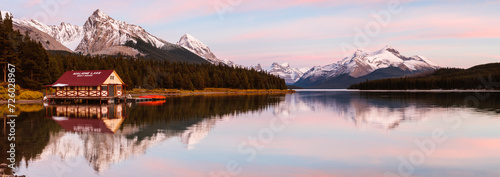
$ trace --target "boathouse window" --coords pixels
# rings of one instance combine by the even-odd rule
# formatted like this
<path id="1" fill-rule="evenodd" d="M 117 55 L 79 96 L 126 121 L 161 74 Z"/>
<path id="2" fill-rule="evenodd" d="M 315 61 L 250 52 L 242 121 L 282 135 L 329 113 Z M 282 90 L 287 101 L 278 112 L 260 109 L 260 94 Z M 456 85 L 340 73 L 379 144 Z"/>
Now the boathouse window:
<path id="1" fill-rule="evenodd" d="M 107 86 L 101 86 L 101 90 L 107 90 Z"/>
<path id="2" fill-rule="evenodd" d="M 97 90 L 97 86 L 94 86 L 89 89 L 91 90 Z"/>
<path id="3" fill-rule="evenodd" d="M 110 76 L 110 80 L 114 80 L 114 76 Z"/>
<path id="4" fill-rule="evenodd" d="M 75 87 L 71 86 L 73 87 L 70 87 L 70 90 L 75 90 Z"/>
<path id="5" fill-rule="evenodd" d="M 120 86 L 118 86 L 116 87 L 119 92 L 122 88 L 121 86 Z"/>

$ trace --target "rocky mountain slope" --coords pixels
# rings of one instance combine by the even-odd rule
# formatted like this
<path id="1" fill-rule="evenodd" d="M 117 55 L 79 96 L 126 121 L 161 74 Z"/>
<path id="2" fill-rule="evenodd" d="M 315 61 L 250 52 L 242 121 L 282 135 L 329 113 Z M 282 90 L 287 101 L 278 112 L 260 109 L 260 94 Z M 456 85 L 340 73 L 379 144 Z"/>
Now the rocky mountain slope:
<path id="1" fill-rule="evenodd" d="M 90 16 L 83 26 L 84 35 L 81 41 L 75 51 L 84 54 L 115 54 L 120 52 L 124 52 L 133 55 L 140 52 L 123 46 L 129 41 L 136 43 L 138 39 L 150 44 L 154 47 L 161 49 L 170 49 L 176 46 L 152 35 L 145 31 L 142 27 L 114 19 L 109 16 L 98 9 Z"/>
<path id="2" fill-rule="evenodd" d="M 150 34 L 146 30 L 139 26 L 116 20 L 98 9 L 89 17 L 83 26 L 74 25 L 64 22 L 59 25 L 47 25 L 35 20 L 23 20 L 13 19 L 14 28 L 24 31 L 29 31 L 32 38 L 40 42 L 48 50 L 60 50 L 92 55 L 114 55 L 119 54 L 133 56 L 140 55 L 155 59 L 159 59 L 171 61 L 198 63 L 206 63 L 208 61 L 181 46 L 170 43 Z M 3 15 L 9 12 L 2 12 Z"/>
<path id="3" fill-rule="evenodd" d="M 293 84 L 298 81 L 309 68 L 294 68 L 290 67 L 290 64 L 288 63 L 279 64 L 275 62 L 266 70 L 270 73 L 280 77 L 281 78 L 286 80 L 284 81 L 288 84 Z"/>
<path id="4" fill-rule="evenodd" d="M 426 58 L 418 55 L 410 57 L 403 56 L 395 49 L 389 46 L 387 46 L 375 52 L 367 52 L 360 50 L 356 51 L 351 57 L 347 57 L 336 63 L 324 66 L 315 66 L 304 74 L 295 84 L 295 85 L 303 87 L 336 88 L 347 88 L 349 84 L 353 84 L 359 78 L 372 80 L 382 78 L 403 76 L 409 74 L 438 69 L 439 67 L 434 64 Z M 339 77 L 343 79 L 339 80 Z"/>
<path id="5" fill-rule="evenodd" d="M 212 52 L 209 47 L 202 42 L 191 35 L 187 34 L 186 34 L 181 37 L 177 43 L 177 45 L 181 46 L 199 56 L 202 57 L 212 64 L 224 64 L 230 66 L 235 66 L 234 62 L 231 61 L 226 59 L 225 60 L 219 59 Z"/>

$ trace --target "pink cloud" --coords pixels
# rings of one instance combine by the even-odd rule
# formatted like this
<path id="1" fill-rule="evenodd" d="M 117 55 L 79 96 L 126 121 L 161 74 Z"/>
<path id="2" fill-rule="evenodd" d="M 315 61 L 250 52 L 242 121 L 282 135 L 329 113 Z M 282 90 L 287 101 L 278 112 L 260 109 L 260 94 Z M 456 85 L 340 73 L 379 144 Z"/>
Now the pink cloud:
<path id="1" fill-rule="evenodd" d="M 358 24 L 363 22 L 359 19 L 348 17 L 321 16 L 319 17 L 314 17 L 304 18 L 290 22 L 278 24 L 268 27 L 262 28 L 257 30 L 244 33 L 234 37 L 230 38 L 229 41 L 261 40 L 263 39 L 268 40 L 284 40 L 299 39 L 303 40 L 308 39 L 325 39 L 352 36 L 350 28 L 344 28 L 347 26 L 353 26 L 354 24 Z"/>
<path id="2" fill-rule="evenodd" d="M 172 1 L 155 1 L 149 6 L 143 8 L 139 8 L 138 10 L 145 13 L 137 14 L 136 21 L 139 23 L 150 24 L 154 24 L 160 22 L 166 22 L 175 20 L 179 20 L 201 16 L 208 15 L 211 13 L 210 9 L 210 5 L 209 1 L 202 1 L 198 0 L 194 2 L 192 1 L 174 0 Z M 159 7 L 157 8 L 150 8 L 152 7 Z"/>
<path id="3" fill-rule="evenodd" d="M 267 11 L 283 9 L 300 6 L 302 7 L 307 6 L 316 7 L 320 7 L 324 8 L 342 6 L 348 5 L 365 6 L 371 7 L 375 4 L 386 4 L 388 1 L 380 0 L 353 0 L 349 1 L 339 0 L 276 0 L 272 1 L 259 0 L 255 1 L 252 1 L 252 3 L 243 3 L 240 7 L 239 5 L 235 11 L 240 12 L 245 12 L 259 10 L 263 10 Z"/>
<path id="4" fill-rule="evenodd" d="M 497 17 L 493 16 L 482 16 L 472 15 L 465 13 L 444 12 L 440 12 L 439 9 L 432 8 L 428 9 L 408 10 L 403 19 L 397 19 L 390 23 L 387 27 L 384 33 L 395 35 L 395 39 L 400 40 L 418 40 L 435 39 L 458 38 L 496 38 L 500 37 L 500 23 L 491 23 L 497 20 Z M 437 10 L 440 13 L 436 13 Z M 402 33 L 399 36 L 398 33 Z"/>

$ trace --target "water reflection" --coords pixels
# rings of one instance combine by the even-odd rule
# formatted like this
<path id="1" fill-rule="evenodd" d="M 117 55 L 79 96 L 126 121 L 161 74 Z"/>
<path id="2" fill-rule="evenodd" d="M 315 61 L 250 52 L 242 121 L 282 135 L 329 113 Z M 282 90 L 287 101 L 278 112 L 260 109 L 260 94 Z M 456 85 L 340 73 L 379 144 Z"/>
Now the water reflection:
<path id="1" fill-rule="evenodd" d="M 46 117 L 52 119 L 60 125 L 64 129 L 69 132 L 82 132 L 105 133 L 115 133 L 120 127 L 126 116 L 124 114 L 126 111 L 126 106 L 122 104 L 117 104 L 115 105 L 51 105 L 46 108 Z"/>
<path id="2" fill-rule="evenodd" d="M 134 104 L 88 105 L 49 105 L 43 110 L 43 105 L 29 106 L 42 108 L 36 111 L 22 112 L 20 116 L 24 118 L 18 124 L 20 130 L 34 128 L 32 132 L 19 135 L 22 139 L 18 145 L 19 152 L 16 160 L 18 164 L 23 159 L 26 166 L 32 161 L 51 157 L 58 157 L 65 161 L 69 161 L 73 158 L 84 157 L 96 172 L 105 171 L 111 165 L 145 153 L 147 149 L 171 138 L 179 138 L 186 149 L 193 149 L 196 144 L 203 140 L 215 125 L 217 120 L 228 115 L 237 115 L 242 113 L 258 111 L 278 103 L 283 95 L 244 95 L 240 96 L 218 97 L 205 97 L 201 96 L 172 98 L 161 102 Z M 34 155 L 24 156 L 26 151 L 35 151 Z M 5 145 L 0 147 L 2 151 L 7 150 Z M 28 144 L 35 141 L 37 145 L 33 146 Z M 4 159 L 4 153 L 0 153 L 0 158 Z M 4 133 L 4 143 L 6 143 L 6 134 Z M 62 132 L 58 127 L 62 128 Z"/>
<path id="3" fill-rule="evenodd" d="M 113 166 L 122 171 L 131 171 L 119 165 L 129 162 L 138 165 L 142 164 L 139 159 L 147 156 L 147 152 L 158 147 L 164 151 L 155 154 L 158 158 L 147 158 L 147 162 L 154 159 L 163 168 L 149 171 L 154 174 L 165 171 L 164 166 L 184 162 L 195 165 L 181 166 L 190 171 L 200 170 L 202 174 L 206 174 L 217 164 L 223 164 L 227 162 L 226 156 L 242 156 L 236 150 L 242 138 L 258 134 L 258 130 L 269 125 L 269 121 L 275 117 L 290 117 L 295 129 L 291 129 L 276 135 L 276 139 L 264 154 L 259 154 L 260 159 L 270 159 L 272 161 L 254 162 L 256 167 L 268 168 L 269 172 L 281 165 L 289 163 L 298 163 L 309 160 L 317 163 L 322 175 L 336 174 L 322 168 L 330 165 L 334 169 L 343 169 L 343 163 L 351 162 L 349 168 L 356 169 L 362 168 L 353 164 L 374 165 L 378 167 L 396 166 L 385 161 L 390 157 L 395 156 L 411 147 L 413 140 L 402 134 L 395 139 L 389 134 L 363 133 L 358 129 L 372 128 L 390 131 L 406 132 L 409 137 L 422 134 L 428 131 L 413 122 L 423 122 L 441 115 L 449 114 L 455 116 L 457 110 L 463 110 L 469 116 L 475 113 L 491 118 L 498 118 L 500 107 L 500 94 L 492 94 L 475 105 L 464 102 L 472 93 L 396 93 L 350 92 L 340 92 L 301 92 L 285 95 L 247 95 L 219 97 L 201 96 L 168 98 L 166 101 L 142 104 L 84 105 L 52 105 L 45 107 L 38 105 L 31 105 L 19 110 L 21 119 L 16 124 L 18 133 L 16 159 L 23 166 L 21 172 L 37 172 L 46 176 L 53 176 L 52 172 L 36 170 L 38 166 L 51 169 L 54 161 L 72 161 L 72 159 L 83 159 L 93 172 L 106 176 Z M 378 164 L 365 164 L 365 156 L 374 156 Z M 5 131 L 0 151 L 7 151 Z M 171 148 L 179 144 L 182 151 L 170 152 Z M 97 175 L 82 169 L 82 176 Z M 168 157 L 178 159 L 167 159 L 165 154 L 176 154 Z M 4 153 L 0 153 L 0 159 L 6 158 Z M 248 171 L 252 171 L 252 166 L 248 164 Z M 286 156 L 288 160 L 278 160 Z M 251 173 L 248 176 L 254 176 L 259 174 Z M 402 144 L 408 140 L 410 145 Z M 331 165 L 332 160 L 338 165 Z M 110 176 L 117 176 L 116 172 Z"/>
<path id="4" fill-rule="evenodd" d="M 275 108 L 273 113 L 277 116 L 288 116 L 294 112 L 305 111 L 331 111 L 347 120 L 359 128 L 372 127 L 382 129 L 390 130 L 398 127 L 401 122 L 417 122 L 428 117 L 432 114 L 433 108 L 471 108 L 477 111 L 492 114 L 500 113 L 500 93 L 490 93 L 476 104 L 471 104 L 470 99 L 477 95 L 472 92 L 453 93 L 443 92 L 365 92 L 349 91 L 327 92 L 309 92 L 307 91 L 285 96 L 286 101 L 281 103 Z"/>

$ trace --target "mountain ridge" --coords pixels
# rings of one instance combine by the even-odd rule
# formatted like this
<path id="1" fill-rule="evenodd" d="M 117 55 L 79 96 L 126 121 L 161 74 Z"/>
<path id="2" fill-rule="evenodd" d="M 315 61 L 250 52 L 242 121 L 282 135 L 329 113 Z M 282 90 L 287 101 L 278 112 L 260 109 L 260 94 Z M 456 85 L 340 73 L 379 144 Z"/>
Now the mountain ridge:
<path id="1" fill-rule="evenodd" d="M 305 73 L 294 85 L 302 87 L 325 87 L 325 85 L 336 85 L 331 82 L 337 82 L 335 78 L 345 74 L 349 75 L 352 78 L 360 78 L 368 75 L 380 69 L 391 68 L 399 68 L 397 69 L 391 69 L 396 73 L 400 73 L 395 75 L 390 75 L 393 77 L 398 77 L 406 75 L 425 71 L 438 69 L 439 67 L 423 56 L 417 55 L 411 57 L 407 57 L 400 54 L 399 51 L 387 45 L 381 49 L 374 52 L 368 52 L 361 50 L 357 50 L 351 57 L 346 57 L 338 62 L 323 66 L 315 66 Z M 376 77 L 373 74 L 367 78 L 375 79 L 382 78 L 388 75 L 380 75 Z M 343 84 L 343 88 L 348 84 L 356 84 L 349 81 L 349 83 Z"/>
<path id="2" fill-rule="evenodd" d="M 214 53 L 211 51 L 209 47 L 199 40 L 193 36 L 189 34 L 184 34 L 179 40 L 176 44 L 183 47 L 188 50 L 197 55 L 205 59 L 209 62 L 213 64 L 224 64 L 230 66 L 235 66 L 234 62 L 231 61 L 226 59 L 223 60 L 216 57 Z"/>

